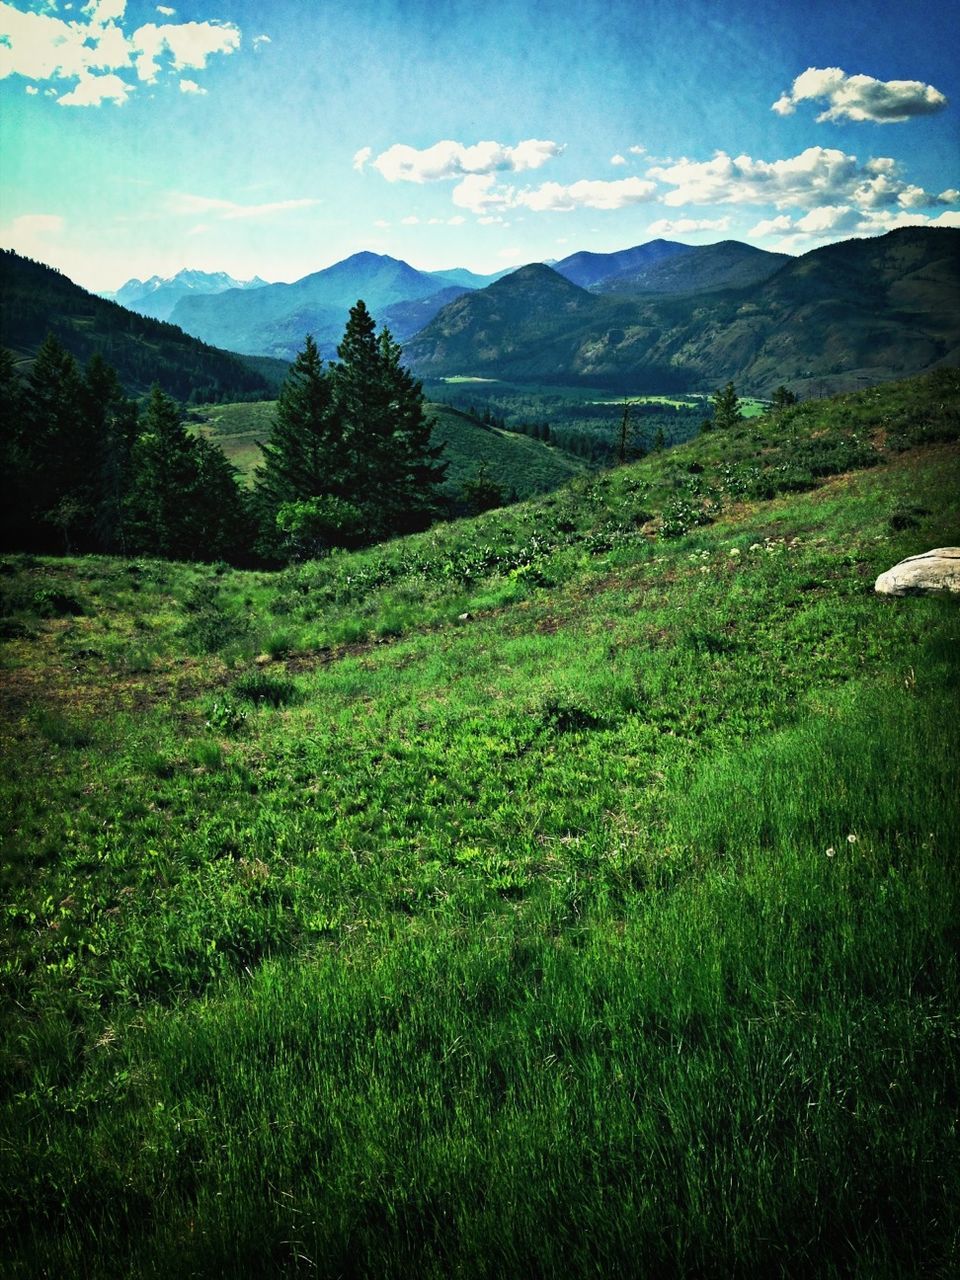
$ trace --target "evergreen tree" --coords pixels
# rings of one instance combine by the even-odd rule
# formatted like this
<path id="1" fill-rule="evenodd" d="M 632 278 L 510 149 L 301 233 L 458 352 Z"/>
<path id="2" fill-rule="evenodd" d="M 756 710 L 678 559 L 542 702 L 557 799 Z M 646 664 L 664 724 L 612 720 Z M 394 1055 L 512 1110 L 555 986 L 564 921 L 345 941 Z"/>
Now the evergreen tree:
<path id="1" fill-rule="evenodd" d="M 4 480 L 4 500 L 0 507 L 0 546 L 11 547 L 21 545 L 21 534 L 26 517 L 29 472 L 24 459 L 23 424 L 25 409 L 25 392 L 17 371 L 13 354 L 5 348 L 0 348 L 0 403 L 6 428 L 0 433 L 0 472 Z"/>
<path id="2" fill-rule="evenodd" d="M 14 429 L 13 444 L 19 466 L 14 501 L 24 543 L 37 549 L 71 548 L 71 528 L 91 513 L 86 505 L 92 442 L 84 428 L 80 405 L 81 378 L 74 359 L 52 334 L 48 334 L 38 351 L 27 380 L 22 414 Z M 60 537 L 52 534 L 59 525 Z"/>
<path id="3" fill-rule="evenodd" d="M 263 448 L 264 460 L 257 472 L 255 499 L 260 524 L 262 549 L 273 555 L 306 554 L 333 545 L 350 545 L 427 525 L 438 509 L 437 489 L 446 467 L 437 461 L 442 448 L 430 445 L 431 423 L 425 416 L 422 387 L 401 364 L 401 349 L 386 329 L 377 336 L 375 323 L 361 300 L 351 310 L 335 364 L 325 371 L 314 340 L 308 337 L 281 391 L 270 441 Z"/>
<path id="4" fill-rule="evenodd" d="M 713 424 L 716 429 L 726 429 L 734 426 L 742 420 L 741 406 L 732 381 L 728 381 L 724 388 L 716 390 L 712 397 L 712 402 L 714 407 Z"/>
<path id="5" fill-rule="evenodd" d="M 155 385 L 145 412 L 142 431 L 133 449 L 133 480 L 127 506 L 129 516 L 128 535 L 132 550 L 170 558 L 213 560 L 237 554 L 244 507 L 233 467 L 228 463 L 222 452 L 208 441 L 191 436 L 181 422 L 179 407 Z"/>
<path id="6" fill-rule="evenodd" d="M 385 442 L 372 468 L 374 474 L 373 499 L 386 516 L 385 532 L 402 532 L 426 527 L 435 514 L 437 506 L 437 491 L 446 474 L 447 463 L 440 461 L 444 446 L 431 444 L 433 422 L 426 415 L 421 383 L 401 363 L 402 350 L 387 328 L 379 336 L 380 375 L 385 387 L 388 429 L 385 435 Z"/>
<path id="7" fill-rule="evenodd" d="M 258 500 L 275 509 L 282 503 L 341 491 L 348 482 L 349 462 L 342 431 L 333 404 L 331 379 L 325 370 L 314 339 L 308 334 L 303 349 L 298 355 L 286 378 L 279 396 L 270 441 L 262 446 L 263 461 L 255 473 Z"/>
<path id="8" fill-rule="evenodd" d="M 461 484 L 462 498 L 468 514 L 475 515 L 491 509 L 502 507 L 506 501 L 506 493 L 502 485 L 491 477 L 486 461 L 482 461 L 476 471 Z"/>
<path id="9" fill-rule="evenodd" d="M 349 498 L 367 512 L 369 536 L 376 537 L 426 527 L 437 508 L 436 490 L 445 475 L 446 465 L 437 461 L 443 448 L 430 445 L 432 423 L 426 418 L 421 385 L 400 362 L 401 349 L 386 328 L 377 338 L 373 319 L 361 299 L 351 310 L 343 339 L 338 348 L 339 361 L 331 369 L 335 407 L 342 423 L 353 469 L 353 490 Z"/>
<path id="10" fill-rule="evenodd" d="M 785 385 L 781 384 L 775 390 L 773 395 L 772 406 L 775 412 L 780 412 L 786 408 L 796 404 L 797 400 L 796 394 L 789 390 Z"/>
<path id="11" fill-rule="evenodd" d="M 330 496 L 346 499 L 351 489 L 351 459 L 339 412 L 333 401 L 332 380 L 325 370 L 314 339 L 309 335 L 288 374 L 279 397 L 270 440 L 262 446 L 263 460 L 256 473 L 254 500 L 261 528 L 261 542 L 264 549 L 275 553 L 279 550 L 277 516 L 284 505 Z"/>
<path id="12" fill-rule="evenodd" d="M 125 396 L 116 371 L 97 353 L 88 363 L 80 390 L 80 404 L 86 432 L 95 442 L 93 458 L 94 470 L 90 478 L 91 486 L 90 504 L 93 516 L 89 542 L 102 551 L 123 553 L 125 549 L 125 500 L 131 480 L 131 466 L 133 446 L 137 436 L 138 416 L 136 404 Z"/>

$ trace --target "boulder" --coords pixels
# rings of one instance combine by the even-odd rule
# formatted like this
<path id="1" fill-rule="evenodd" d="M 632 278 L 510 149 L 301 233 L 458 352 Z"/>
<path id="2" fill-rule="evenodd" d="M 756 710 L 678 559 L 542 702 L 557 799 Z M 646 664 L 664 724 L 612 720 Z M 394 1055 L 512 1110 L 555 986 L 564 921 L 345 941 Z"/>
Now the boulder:
<path id="1" fill-rule="evenodd" d="M 882 594 L 897 596 L 937 593 L 960 593 L 960 547 L 942 547 L 903 560 L 879 576 L 875 584 L 875 592 Z"/>

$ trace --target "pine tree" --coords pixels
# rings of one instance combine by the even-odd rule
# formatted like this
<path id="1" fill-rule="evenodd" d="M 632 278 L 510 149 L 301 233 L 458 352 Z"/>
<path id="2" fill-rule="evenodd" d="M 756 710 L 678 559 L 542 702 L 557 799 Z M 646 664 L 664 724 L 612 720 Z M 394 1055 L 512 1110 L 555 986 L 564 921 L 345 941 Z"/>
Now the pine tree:
<path id="1" fill-rule="evenodd" d="M 125 500 L 131 480 L 132 452 L 138 429 L 137 405 L 126 397 L 116 371 L 96 353 L 88 363 L 80 390 L 80 406 L 86 432 L 94 442 L 90 501 L 93 517 L 88 542 L 104 552 L 125 552 Z"/>
<path id="2" fill-rule="evenodd" d="M 432 423 L 426 418 L 421 385 L 400 362 L 402 351 L 386 328 L 377 338 L 373 319 L 361 299 L 351 310 L 343 339 L 338 348 L 339 361 L 331 370 L 335 406 L 341 421 L 352 467 L 353 491 L 348 496 L 367 513 L 369 536 L 380 537 L 425 526 L 436 511 L 436 487 L 441 483 L 447 466 L 438 461 L 443 446 L 433 447 L 430 442 Z"/>
<path id="3" fill-rule="evenodd" d="M 127 506 L 129 517 L 128 536 L 132 550 L 169 558 L 214 560 L 237 554 L 243 509 L 235 471 L 218 448 L 207 441 L 190 435 L 182 424 L 178 406 L 154 384 L 132 456 L 133 479 Z"/>
<path id="4" fill-rule="evenodd" d="M 716 390 L 712 397 L 712 402 L 714 407 L 713 424 L 716 429 L 726 429 L 734 426 L 742 420 L 741 404 L 732 381 L 728 381 L 724 388 Z"/>
<path id="5" fill-rule="evenodd" d="M 50 333 L 39 348 L 27 380 L 23 410 L 14 432 L 14 447 L 18 460 L 19 475 L 15 498 L 18 519 L 27 544 L 37 549 L 71 548 L 71 526 L 79 522 L 87 512 L 82 509 L 91 452 L 80 409 L 80 376 L 75 360 Z M 60 538 L 54 538 L 51 530 L 60 527 Z"/>
<path id="6" fill-rule="evenodd" d="M 778 413 L 791 406 L 797 404 L 797 398 L 796 394 L 789 390 L 785 385 L 781 384 L 775 390 L 773 395 L 772 406 L 773 410 Z"/>
<path id="7" fill-rule="evenodd" d="M 17 371 L 13 354 L 5 348 L 0 348 L 0 403 L 6 428 L 0 433 L 0 473 L 3 477 L 4 489 L 4 500 L 0 507 L 0 546 L 11 548 L 22 544 L 22 534 L 26 522 L 29 470 L 25 463 L 23 435 L 26 404 L 25 391 Z"/>
<path id="8" fill-rule="evenodd" d="M 265 549 L 277 551 L 277 514 L 284 505 L 327 496 L 348 497 L 351 488 L 352 462 L 339 411 L 333 400 L 331 377 L 325 370 L 314 339 L 308 335 L 303 349 L 290 369 L 279 397 L 270 440 L 262 446 L 263 460 L 256 473 L 254 500 L 261 526 L 261 540 Z"/>

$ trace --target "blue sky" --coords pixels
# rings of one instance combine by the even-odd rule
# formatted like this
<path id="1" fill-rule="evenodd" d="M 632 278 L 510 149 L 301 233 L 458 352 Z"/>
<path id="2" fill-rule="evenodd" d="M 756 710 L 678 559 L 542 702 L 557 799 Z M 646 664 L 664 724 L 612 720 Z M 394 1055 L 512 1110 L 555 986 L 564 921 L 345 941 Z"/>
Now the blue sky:
<path id="1" fill-rule="evenodd" d="M 687 0 L 683 3 L 608 0 L 491 2 L 206 0 L 160 5 L 133 0 L 0 0 L 0 244 L 57 266 L 86 287 L 110 290 L 131 276 L 170 275 L 184 266 L 289 281 L 362 249 L 392 254 L 427 270 L 458 265 L 485 272 L 582 250 L 610 251 L 661 236 L 693 244 L 731 238 L 796 253 L 848 236 L 874 234 L 908 222 L 960 226 L 960 67 L 956 2 L 865 0 Z"/>

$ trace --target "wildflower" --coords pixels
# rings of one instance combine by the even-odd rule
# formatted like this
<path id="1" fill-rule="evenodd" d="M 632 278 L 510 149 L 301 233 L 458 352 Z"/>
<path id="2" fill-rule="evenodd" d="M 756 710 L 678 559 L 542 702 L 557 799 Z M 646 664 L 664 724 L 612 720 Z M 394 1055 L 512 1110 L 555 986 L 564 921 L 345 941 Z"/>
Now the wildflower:
<path id="1" fill-rule="evenodd" d="M 826 857 L 835 857 L 835 848 L 829 847 L 826 851 Z"/>
<path id="2" fill-rule="evenodd" d="M 739 556 L 741 553 L 739 548 L 734 547 L 729 550 L 729 556 Z"/>
<path id="3" fill-rule="evenodd" d="M 850 833 L 847 837 L 848 844 L 855 844 L 858 840 L 858 836 L 854 833 Z"/>
<path id="4" fill-rule="evenodd" d="M 762 549 L 761 543 L 754 543 L 749 547 L 749 551 L 752 552 Z"/>

